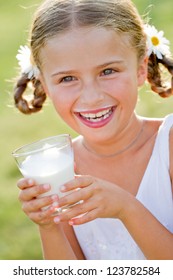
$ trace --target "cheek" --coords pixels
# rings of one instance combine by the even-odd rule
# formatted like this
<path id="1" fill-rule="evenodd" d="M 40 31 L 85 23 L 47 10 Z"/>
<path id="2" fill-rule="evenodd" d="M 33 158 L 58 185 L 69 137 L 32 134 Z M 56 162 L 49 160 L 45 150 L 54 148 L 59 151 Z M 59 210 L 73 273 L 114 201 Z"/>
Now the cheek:
<path id="1" fill-rule="evenodd" d="M 56 110 L 60 115 L 64 113 L 62 112 L 69 112 L 71 109 L 71 104 L 70 100 L 67 100 L 69 99 L 63 97 L 63 96 L 56 94 L 57 95 L 52 95 L 51 98 L 53 105 L 54 106 Z"/>
<path id="2" fill-rule="evenodd" d="M 103 91 L 108 93 L 114 98 L 121 102 L 126 99 L 130 98 L 133 96 L 131 95 L 136 96 L 137 88 L 137 84 L 134 78 L 132 79 L 129 78 L 129 75 L 123 75 L 121 78 L 113 80 L 112 82 L 105 83 Z"/>
<path id="3" fill-rule="evenodd" d="M 56 109 L 56 110 L 61 111 L 61 109 L 62 107 L 64 111 L 64 108 L 69 108 L 67 107 L 71 106 L 72 102 L 71 95 L 67 92 L 62 90 L 57 87 L 52 86 L 52 87 L 47 88 L 49 89 L 49 96 L 53 104 Z"/>
<path id="4" fill-rule="evenodd" d="M 121 106 L 127 110 L 133 111 L 135 108 L 137 103 L 138 95 L 138 91 L 137 80 L 135 80 L 135 76 L 134 75 L 131 79 L 128 74 L 128 76 L 124 76 L 123 78 L 113 85 L 112 86 L 112 91 L 113 97 L 120 103 L 120 107 Z"/>
<path id="5" fill-rule="evenodd" d="M 74 100 L 71 97 L 71 96 L 65 93 L 61 92 L 62 93 L 54 92 L 53 92 L 50 97 L 50 98 L 55 109 L 58 114 L 68 125 L 72 126 L 73 119 L 73 115 L 72 112 Z"/>
<path id="6" fill-rule="evenodd" d="M 69 105 L 68 102 L 64 100 L 63 102 L 62 99 L 56 98 L 52 98 L 52 103 L 54 108 L 58 115 L 67 125 L 72 126 L 72 118 L 73 120 L 72 116 L 70 103 Z"/>
<path id="7" fill-rule="evenodd" d="M 72 92 L 66 89 L 67 90 L 62 89 L 60 86 L 54 85 L 48 80 L 43 80 L 45 81 L 44 85 L 46 89 L 46 92 L 50 99 L 53 105 L 53 106 L 58 114 L 63 120 L 67 122 L 67 121 L 71 115 L 73 105 L 75 101 L 74 94 L 72 94 Z"/>

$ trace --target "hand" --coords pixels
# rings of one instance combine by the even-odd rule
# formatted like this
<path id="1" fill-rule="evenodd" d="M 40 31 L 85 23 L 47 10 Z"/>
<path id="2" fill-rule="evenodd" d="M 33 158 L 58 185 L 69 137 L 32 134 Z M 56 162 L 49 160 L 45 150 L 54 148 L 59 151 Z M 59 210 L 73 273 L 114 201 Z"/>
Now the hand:
<path id="1" fill-rule="evenodd" d="M 55 223 L 59 223 L 61 221 L 69 221 L 69 225 L 77 225 L 82 224 L 88 222 L 97 218 L 120 218 L 123 211 L 126 206 L 129 199 L 131 195 L 123 189 L 112 183 L 105 181 L 89 176 L 76 176 L 76 178 L 66 184 L 61 190 L 64 192 L 73 191 L 72 193 L 68 194 L 63 197 L 59 199 L 58 207 L 62 207 L 66 205 L 70 205 L 77 204 L 72 206 L 54 218 Z"/>
<path id="2" fill-rule="evenodd" d="M 41 226 L 45 226 L 47 227 L 51 225 L 51 224 L 54 225 L 53 220 L 52 214 L 53 214 L 56 202 L 58 200 L 58 196 L 56 195 L 41 197 L 38 198 L 38 196 L 50 190 L 50 186 L 46 184 L 44 185 L 36 185 L 36 183 L 31 179 L 20 179 L 17 184 L 20 190 L 19 197 L 19 199 L 22 205 L 22 208 L 25 213 L 32 221 Z M 47 208 L 43 210 L 43 207 Z"/>

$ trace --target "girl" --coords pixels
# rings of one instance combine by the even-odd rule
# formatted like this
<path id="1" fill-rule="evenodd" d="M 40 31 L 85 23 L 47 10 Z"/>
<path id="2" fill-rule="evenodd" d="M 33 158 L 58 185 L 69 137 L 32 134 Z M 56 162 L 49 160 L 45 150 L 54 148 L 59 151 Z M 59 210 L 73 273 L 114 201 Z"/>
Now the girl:
<path id="1" fill-rule="evenodd" d="M 138 88 L 143 85 L 146 79 L 151 83 L 151 88 L 161 96 L 166 97 L 173 93 L 173 89 L 162 85 L 160 67 L 161 63 L 173 75 L 173 63 L 169 56 L 168 41 L 153 27 L 145 26 L 132 2 L 127 0 L 47 0 L 38 8 L 33 23 L 30 39 L 31 58 L 32 64 L 24 68 L 21 59 L 22 75 L 17 84 L 15 91 L 15 103 L 19 110 L 26 114 L 39 111 L 47 95 L 51 99 L 57 112 L 67 124 L 75 130 L 79 135 L 73 142 L 76 177 L 62 188 L 62 193 L 79 188 L 80 189 L 59 199 L 56 195 L 52 197 L 37 198 L 38 195 L 49 190 L 49 185 L 39 185 L 31 179 L 22 179 L 17 183 L 21 191 L 19 196 L 23 210 L 30 219 L 38 225 L 42 242 L 44 258 L 51 259 L 173 259 L 173 203 L 172 199 L 173 161 L 173 114 L 161 119 L 149 119 L 139 116 L 134 112 L 138 96 Z M 23 96 L 26 86 L 31 81 L 34 87 L 34 97 L 32 103 L 28 103 Z M 67 204 L 74 204 L 79 201 L 83 202 L 53 217 L 54 206 L 62 207 Z M 18 56 L 20 60 L 24 52 L 28 52 L 28 48 L 22 48 Z M 45 206 L 50 206 L 45 210 L 40 210 Z"/>

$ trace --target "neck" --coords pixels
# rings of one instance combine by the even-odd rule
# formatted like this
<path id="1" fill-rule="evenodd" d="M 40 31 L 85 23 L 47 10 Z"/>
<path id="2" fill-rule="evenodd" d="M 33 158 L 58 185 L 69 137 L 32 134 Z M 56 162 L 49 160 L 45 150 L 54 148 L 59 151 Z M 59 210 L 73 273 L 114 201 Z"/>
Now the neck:
<path id="1" fill-rule="evenodd" d="M 140 139 L 143 132 L 144 125 L 144 121 L 143 120 L 141 124 L 140 122 L 140 126 L 137 132 L 131 141 L 129 141 L 129 143 L 121 148 L 121 149 L 115 151 L 111 153 L 107 153 L 107 154 L 97 152 L 93 149 L 88 146 L 85 142 L 83 139 L 82 144 L 87 151 L 92 154 L 96 155 L 97 157 L 104 158 L 108 158 L 115 157 L 119 155 L 124 153 L 134 146 L 138 141 Z M 107 147 L 108 149 L 108 146 Z"/>

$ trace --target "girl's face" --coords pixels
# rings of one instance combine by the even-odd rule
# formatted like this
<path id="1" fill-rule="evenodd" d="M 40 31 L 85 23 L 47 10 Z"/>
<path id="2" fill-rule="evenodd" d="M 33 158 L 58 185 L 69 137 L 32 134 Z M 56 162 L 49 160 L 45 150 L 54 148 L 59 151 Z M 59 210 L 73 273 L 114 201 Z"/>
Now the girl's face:
<path id="1" fill-rule="evenodd" d="M 147 65 L 146 60 L 138 62 L 136 53 L 129 43 L 127 37 L 121 37 L 112 30 L 104 28 L 98 28 L 79 28 L 65 33 L 49 40 L 45 46 L 41 49 L 40 55 L 40 59 L 42 63 L 42 75 L 41 80 L 45 90 L 51 99 L 55 108 L 64 121 L 77 132 L 89 140 L 95 141 L 108 140 L 115 136 L 126 127 L 133 116 L 137 100 L 137 96 L 138 86 L 142 85 L 146 79 Z"/>

